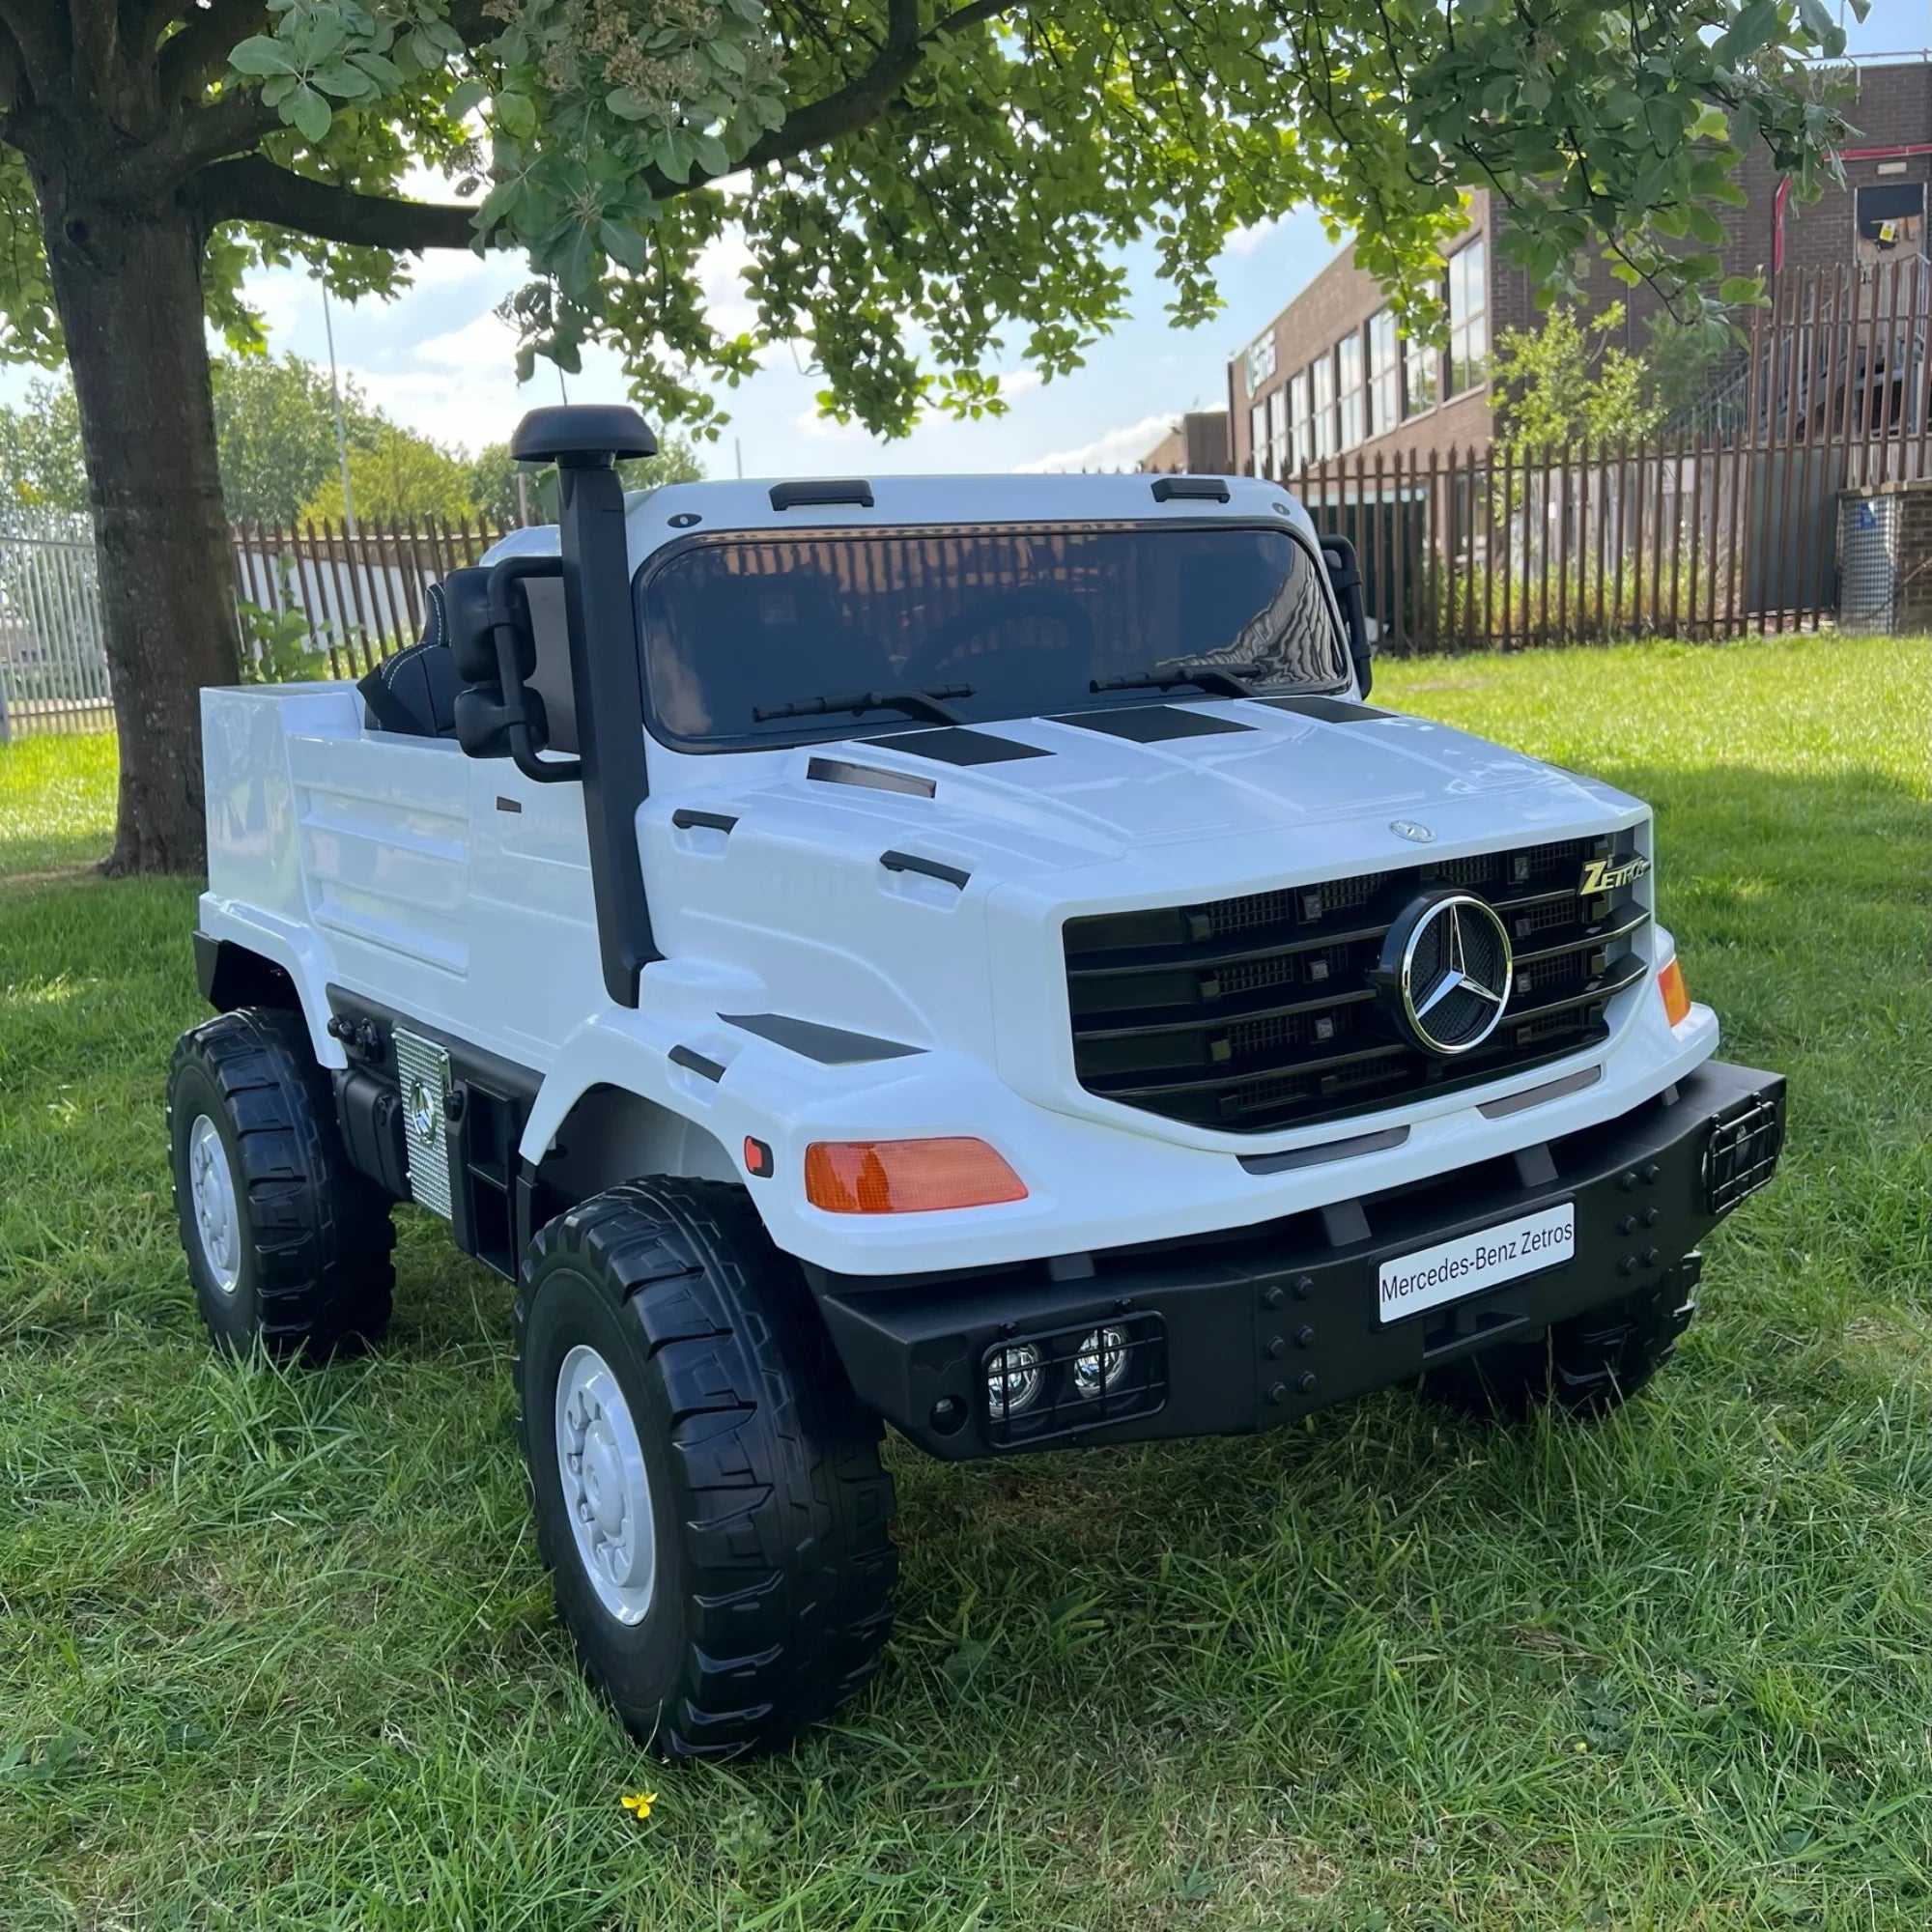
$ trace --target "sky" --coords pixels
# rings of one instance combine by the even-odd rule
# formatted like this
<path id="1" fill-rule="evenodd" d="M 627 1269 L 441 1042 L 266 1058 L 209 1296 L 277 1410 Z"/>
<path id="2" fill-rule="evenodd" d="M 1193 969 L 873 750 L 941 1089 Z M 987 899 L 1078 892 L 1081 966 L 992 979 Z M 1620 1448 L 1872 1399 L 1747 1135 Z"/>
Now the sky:
<path id="1" fill-rule="evenodd" d="M 1225 407 L 1227 362 L 1337 251 L 1313 211 L 1302 212 L 1232 237 L 1217 265 L 1223 311 L 1191 331 L 1173 327 L 1149 247 L 1127 252 L 1132 300 L 1128 318 L 1092 349 L 1082 369 L 1047 384 L 1014 361 L 1004 374 L 1008 413 L 971 423 L 928 418 L 906 439 L 887 442 L 819 416 L 806 350 L 783 344 L 769 352 L 758 374 L 723 399 L 732 420 L 699 454 L 713 475 L 940 472 L 1133 467 L 1180 411 Z M 526 409 L 560 399 L 557 373 L 542 360 L 529 385 L 515 383 L 513 333 L 492 311 L 524 277 L 517 257 L 481 259 L 467 253 L 421 257 L 410 291 L 395 300 L 332 305 L 337 364 L 392 418 L 451 447 L 472 451 L 507 437 Z M 305 273 L 291 269 L 251 276 L 246 293 L 265 317 L 274 354 L 290 351 L 324 365 L 329 356 L 320 289 Z M 1920 49 L 1932 42 L 1932 0 L 1875 0 L 1862 24 L 1833 0 L 1856 53 Z M 732 247 L 720 243 L 703 262 L 706 299 L 727 333 L 750 321 Z M 591 350 L 581 374 L 567 381 L 570 401 L 615 400 L 625 393 L 615 357 Z M 0 400 L 18 401 L 33 371 L 0 373 Z"/>
<path id="2" fill-rule="evenodd" d="M 1278 224 L 1235 236 L 1219 264 L 1223 314 L 1188 332 L 1173 327 L 1149 247 L 1128 253 L 1133 292 L 1131 319 L 1094 347 L 1080 371 L 1049 383 L 1013 361 L 1003 376 L 1009 413 L 969 423 L 929 418 L 908 438 L 889 442 L 820 417 L 814 399 L 824 381 L 811 373 L 805 346 L 779 345 L 767 354 L 759 374 L 722 397 L 731 418 L 721 439 L 699 452 L 712 474 L 778 475 L 833 471 L 1004 471 L 1029 468 L 1129 468 L 1158 440 L 1171 413 L 1225 405 L 1225 362 L 1335 251 L 1314 213 L 1302 212 Z M 492 311 L 525 278 L 517 258 L 480 259 L 466 253 L 423 257 L 411 291 L 391 303 L 331 304 L 338 365 L 391 417 L 448 445 L 471 448 L 507 437 L 525 409 L 559 400 L 558 374 L 541 359 L 531 384 L 518 387 L 513 367 L 514 333 Z M 319 288 L 304 272 L 281 270 L 252 278 L 247 293 L 266 317 L 272 346 L 325 363 L 328 353 Z M 702 263 L 707 305 L 727 332 L 750 324 L 735 249 L 721 242 Z M 566 387 L 573 402 L 620 397 L 624 387 L 614 355 L 592 351 Z"/>

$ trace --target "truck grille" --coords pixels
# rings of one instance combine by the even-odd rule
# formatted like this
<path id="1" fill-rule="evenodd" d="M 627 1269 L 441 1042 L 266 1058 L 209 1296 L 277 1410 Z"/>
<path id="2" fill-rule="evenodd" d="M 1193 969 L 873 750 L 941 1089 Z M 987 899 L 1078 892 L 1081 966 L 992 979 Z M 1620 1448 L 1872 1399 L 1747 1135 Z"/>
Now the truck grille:
<path id="1" fill-rule="evenodd" d="M 1620 856 L 1607 836 L 1517 848 L 1193 905 L 1070 919 L 1064 932 L 1076 1071 L 1087 1092 L 1175 1120 L 1234 1132 L 1268 1131 L 1386 1108 L 1435 1093 L 1483 1083 L 1578 1052 L 1607 1037 L 1607 1004 L 1646 973 L 1631 945 L 1649 916 L 1629 892 L 1581 896 L 1585 862 Z M 1373 981 L 1387 930 L 1421 894 L 1452 890 L 1479 895 L 1502 917 L 1515 951 L 1516 976 L 1502 1023 L 1480 1049 L 1447 1062 L 1420 1051 L 1395 1029 Z"/>

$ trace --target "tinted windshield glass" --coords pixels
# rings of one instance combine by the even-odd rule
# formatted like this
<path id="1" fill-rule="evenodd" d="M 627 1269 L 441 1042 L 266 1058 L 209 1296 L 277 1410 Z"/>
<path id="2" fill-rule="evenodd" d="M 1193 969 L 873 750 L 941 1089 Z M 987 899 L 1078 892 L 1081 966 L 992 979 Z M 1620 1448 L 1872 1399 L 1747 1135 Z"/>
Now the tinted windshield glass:
<path id="1" fill-rule="evenodd" d="M 992 722 L 1141 700 L 1143 693 L 1093 692 L 1093 682 L 1219 660 L 1267 691 L 1333 689 L 1344 680 L 1347 662 L 1313 554 L 1280 528 L 1026 526 L 731 535 L 698 541 L 647 573 L 639 592 L 649 693 L 655 726 L 670 740 L 764 743 L 907 728 L 895 714 L 756 721 L 753 712 L 833 695 L 972 685 L 974 695 L 948 700 L 966 720 Z"/>

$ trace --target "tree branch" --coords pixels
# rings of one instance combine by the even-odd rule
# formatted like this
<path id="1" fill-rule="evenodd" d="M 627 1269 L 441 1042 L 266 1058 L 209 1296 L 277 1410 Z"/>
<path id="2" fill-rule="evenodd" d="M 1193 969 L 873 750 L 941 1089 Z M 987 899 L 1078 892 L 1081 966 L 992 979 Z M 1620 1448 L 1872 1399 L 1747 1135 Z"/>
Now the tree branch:
<path id="1" fill-rule="evenodd" d="M 225 93 L 205 106 L 193 109 L 172 123 L 158 139 L 136 154 L 131 164 L 141 186 L 165 192 L 211 163 L 246 154 L 282 125 L 278 114 L 263 102 L 259 91 L 252 87 Z"/>
<path id="2" fill-rule="evenodd" d="M 24 58 L 11 29 L 0 21 L 0 139 L 11 139 L 10 129 L 15 117 L 26 103 L 28 89 Z"/>
<path id="3" fill-rule="evenodd" d="M 76 78 L 104 77 L 113 66 L 119 43 L 120 20 L 117 0 L 70 0 L 69 8 L 71 59 Z"/>
<path id="4" fill-rule="evenodd" d="M 187 192 L 208 220 L 255 219 L 339 243 L 412 251 L 473 247 L 477 242 L 471 207 L 414 202 L 362 193 L 289 171 L 257 155 L 220 160 L 245 145 L 246 117 L 235 109 L 233 127 L 214 119 L 230 100 L 260 103 L 251 92 L 225 98 L 189 120 L 207 125 L 193 143 L 211 164 L 177 169 L 182 177 L 201 167 Z M 921 33 L 917 0 L 888 0 L 887 42 L 867 69 L 844 86 L 791 114 L 781 128 L 755 145 L 729 173 L 792 158 L 867 125 L 885 112 L 933 43 L 1026 4 L 1026 0 L 972 0 Z M 705 185 L 714 178 L 695 175 L 684 184 L 653 179 L 651 190 L 665 200 Z M 240 0 L 214 0 L 217 11 Z M 178 155 L 188 154 L 186 135 Z"/>
<path id="5" fill-rule="evenodd" d="M 474 210 L 465 205 L 420 203 L 363 193 L 289 171 L 256 155 L 208 166 L 188 189 L 196 207 L 212 221 L 245 218 L 290 228 L 330 242 L 408 251 L 466 248 L 475 245 Z"/>
<path id="6" fill-rule="evenodd" d="M 729 173 L 786 160 L 862 128 L 880 117 L 915 71 L 931 44 L 1025 4 L 1027 0 L 972 0 L 920 33 L 917 0 L 888 0 L 888 35 L 884 46 L 865 71 L 830 95 L 787 114 L 784 124 L 756 143 Z M 662 191 L 667 197 L 708 184 L 708 176 L 683 185 L 666 184 Z"/>
<path id="7" fill-rule="evenodd" d="M 0 0 L 0 22 L 10 31 L 21 53 L 27 80 L 37 95 L 44 96 L 59 89 L 69 78 L 71 46 L 67 11 L 54 0 Z"/>
<path id="8" fill-rule="evenodd" d="M 159 58 L 160 87 L 163 100 L 198 100 L 204 89 L 226 70 L 228 54 L 241 41 L 267 27 L 269 15 L 264 0 L 213 0 L 210 7 L 189 12 L 184 28 L 161 47 Z M 159 0 L 157 11 L 170 17 L 177 10 L 177 0 Z"/>

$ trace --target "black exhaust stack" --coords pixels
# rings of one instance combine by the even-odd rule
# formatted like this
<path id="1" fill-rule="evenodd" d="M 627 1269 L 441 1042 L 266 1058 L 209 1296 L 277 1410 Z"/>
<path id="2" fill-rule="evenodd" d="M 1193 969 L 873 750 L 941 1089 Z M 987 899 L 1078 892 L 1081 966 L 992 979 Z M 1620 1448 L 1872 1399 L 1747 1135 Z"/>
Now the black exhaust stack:
<path id="1" fill-rule="evenodd" d="M 640 656 L 631 587 L 622 489 L 615 467 L 618 460 L 655 455 L 658 440 L 637 411 L 623 404 L 543 407 L 526 414 L 510 441 L 516 461 L 556 464 L 561 559 L 589 849 L 604 977 L 610 994 L 620 1006 L 637 1007 L 640 969 L 662 955 L 655 947 L 644 890 L 636 817 L 647 792 Z"/>

